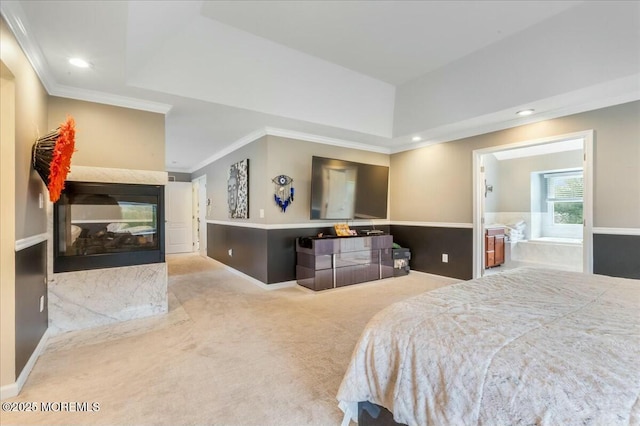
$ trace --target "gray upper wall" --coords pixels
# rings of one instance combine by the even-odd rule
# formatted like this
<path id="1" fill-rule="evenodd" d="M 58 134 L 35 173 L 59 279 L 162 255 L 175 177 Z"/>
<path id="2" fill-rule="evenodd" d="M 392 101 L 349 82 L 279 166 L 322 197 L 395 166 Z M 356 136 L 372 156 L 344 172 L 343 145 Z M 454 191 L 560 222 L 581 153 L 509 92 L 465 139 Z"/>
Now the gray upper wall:
<path id="1" fill-rule="evenodd" d="M 165 171 L 165 118 L 164 114 L 126 108 L 72 99 L 50 96 L 48 103 L 48 118 L 49 128 L 55 128 L 70 115 L 76 120 L 76 151 L 73 156 L 71 169 L 74 165 L 83 166 L 161 171 Z"/>
<path id="2" fill-rule="evenodd" d="M 0 28 L 2 41 L 1 60 L 14 77 L 15 87 L 15 239 L 19 240 L 46 232 L 46 214 L 45 209 L 39 207 L 39 196 L 41 193 L 46 201 L 49 197 L 47 188 L 32 167 L 32 146 L 38 137 L 46 134 L 48 130 L 47 121 L 47 102 L 48 96 L 38 77 L 14 36 L 2 18 Z"/>
<path id="3" fill-rule="evenodd" d="M 539 155 L 523 158 L 517 158 L 485 163 L 485 175 L 488 183 L 493 185 L 493 192 L 487 195 L 485 207 L 486 212 L 531 212 L 531 173 L 572 168 L 581 168 L 583 164 L 582 150 L 577 151 L 568 151 L 551 154 Z M 490 177 L 491 172 L 496 173 Z"/>
<path id="4" fill-rule="evenodd" d="M 588 130 L 594 130 L 594 227 L 640 228 L 640 101 L 624 104 L 458 140 L 391 155 L 391 219 L 395 221 L 406 221 L 472 223 L 473 210 L 472 191 L 472 150 L 538 139 Z"/>
<path id="5" fill-rule="evenodd" d="M 266 136 L 255 141 L 242 147 L 223 157 L 196 171 L 191 174 L 192 180 L 206 174 L 206 183 L 208 204 L 206 214 L 206 220 L 232 220 L 238 222 L 264 223 L 264 219 L 259 219 L 259 206 L 264 204 L 265 191 L 266 163 L 267 156 L 266 147 Z M 229 167 L 233 164 L 244 159 L 249 159 L 249 219 L 228 219 L 227 191 L 227 183 Z"/>
<path id="6" fill-rule="evenodd" d="M 168 173 L 168 177 L 169 181 L 182 182 L 190 182 L 192 181 L 190 173 L 180 172 L 175 172 L 169 171 Z"/>
<path id="7" fill-rule="evenodd" d="M 192 173 L 193 178 L 207 174 L 207 194 L 211 200 L 206 219 L 228 221 L 227 204 L 227 173 L 230 165 L 245 158 L 250 159 L 250 218 L 245 220 L 236 219 L 232 221 L 264 224 L 309 223 L 309 200 L 311 159 L 313 155 L 390 166 L 390 220 L 397 221 L 472 223 L 472 150 L 556 136 L 588 130 L 594 130 L 594 227 L 640 228 L 640 102 L 629 103 L 463 139 L 390 155 L 272 136 L 265 136 Z M 286 213 L 282 213 L 273 201 L 273 184 L 270 179 L 280 174 L 286 174 L 294 179 L 295 200 Z M 260 210 L 264 210 L 264 217 L 260 218 Z"/>
<path id="8" fill-rule="evenodd" d="M 265 205 L 267 223 L 273 224 L 290 223 L 302 223 L 309 222 L 310 214 L 311 165 L 313 156 L 333 158 L 349 161 L 379 165 L 389 166 L 390 162 L 389 155 L 385 154 L 340 147 L 273 136 L 267 136 L 268 148 L 267 187 Z M 296 195 L 293 203 L 284 214 L 273 200 L 274 185 L 270 179 L 282 174 L 288 175 L 294 179 L 293 185 Z M 314 222 L 322 223 L 327 221 L 314 220 Z M 328 221 L 332 224 L 336 221 Z"/>
<path id="9" fill-rule="evenodd" d="M 263 224 L 307 223 L 310 219 L 310 190 L 311 164 L 312 156 L 326 157 L 365 163 L 388 166 L 390 162 L 390 155 L 311 142 L 269 135 L 261 138 L 231 153 L 192 173 L 193 178 L 207 174 L 207 196 L 212 201 L 207 213 L 207 220 L 243 222 Z M 227 175 L 230 165 L 245 158 L 249 158 L 249 219 L 228 219 L 227 204 Z M 282 174 L 292 177 L 295 191 L 294 201 L 284 214 L 273 200 L 274 186 L 272 179 Z M 260 210 L 264 210 L 264 217 L 260 218 Z M 320 224 L 328 221 L 315 221 Z M 332 225 L 336 221 L 329 221 Z"/>

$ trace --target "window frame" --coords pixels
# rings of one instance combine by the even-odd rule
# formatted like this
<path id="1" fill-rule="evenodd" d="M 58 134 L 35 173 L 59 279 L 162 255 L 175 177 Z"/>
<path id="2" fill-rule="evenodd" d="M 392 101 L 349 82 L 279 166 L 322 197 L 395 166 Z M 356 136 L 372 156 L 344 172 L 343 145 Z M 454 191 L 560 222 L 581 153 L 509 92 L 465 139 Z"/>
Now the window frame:
<path id="1" fill-rule="evenodd" d="M 545 198 L 551 226 L 582 226 L 584 223 L 584 176 L 582 169 L 575 169 L 559 172 L 549 172 L 544 174 L 543 176 L 545 180 Z M 573 178 L 571 177 L 580 178 L 582 182 L 582 197 L 554 197 L 550 197 L 549 190 L 553 184 L 553 180 L 561 178 Z M 582 221 L 578 223 L 560 223 L 556 222 L 556 204 L 561 203 L 578 203 L 578 202 L 582 204 Z"/>

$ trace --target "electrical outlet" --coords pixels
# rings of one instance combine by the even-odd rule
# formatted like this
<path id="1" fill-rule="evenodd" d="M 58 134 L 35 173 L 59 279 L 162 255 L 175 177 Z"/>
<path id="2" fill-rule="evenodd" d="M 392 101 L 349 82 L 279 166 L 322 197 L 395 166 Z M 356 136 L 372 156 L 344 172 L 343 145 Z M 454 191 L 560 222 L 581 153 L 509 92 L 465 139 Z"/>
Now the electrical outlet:
<path id="1" fill-rule="evenodd" d="M 228 249 L 228 254 L 231 258 L 233 255 L 233 249 Z"/>
<path id="2" fill-rule="evenodd" d="M 442 262 L 444 263 L 448 263 L 448 254 L 442 254 Z"/>
<path id="3" fill-rule="evenodd" d="M 265 211 L 264 209 L 260 209 L 259 212 L 259 214 L 260 218 L 264 218 L 265 216 Z"/>
<path id="4" fill-rule="evenodd" d="M 39 305 L 40 312 L 43 312 L 44 308 L 44 296 L 43 294 L 40 298 L 40 307 Z"/>
<path id="5" fill-rule="evenodd" d="M 41 210 L 44 206 L 44 197 L 43 193 L 39 193 L 39 207 Z"/>

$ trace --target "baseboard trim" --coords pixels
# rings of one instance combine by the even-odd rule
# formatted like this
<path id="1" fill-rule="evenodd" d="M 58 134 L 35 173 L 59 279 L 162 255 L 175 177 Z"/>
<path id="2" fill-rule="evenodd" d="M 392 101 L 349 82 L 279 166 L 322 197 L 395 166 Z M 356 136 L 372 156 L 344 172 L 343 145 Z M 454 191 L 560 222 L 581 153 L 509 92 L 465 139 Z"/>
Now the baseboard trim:
<path id="1" fill-rule="evenodd" d="M 413 270 L 410 270 L 410 274 L 418 274 L 437 279 L 444 279 L 450 281 L 452 282 L 450 283 L 455 283 L 464 281 L 466 280 L 454 278 L 442 275 L 440 275 L 424 272 L 415 270 L 411 269 Z"/>
<path id="2" fill-rule="evenodd" d="M 2 400 L 17 396 L 22 389 L 37 360 L 44 350 L 50 335 L 49 328 L 48 328 L 43 335 L 34 351 L 22 371 L 18 378 L 14 383 L 0 387 L 0 400 Z"/>
<path id="3" fill-rule="evenodd" d="M 297 285 L 297 281 L 288 281 L 277 283 L 271 284 L 267 284 L 238 270 L 231 267 L 223 264 L 225 269 L 230 272 L 247 280 L 253 284 L 265 290 L 275 290 L 284 288 L 293 287 Z"/>
<path id="4" fill-rule="evenodd" d="M 265 289 L 268 290 L 275 290 L 279 289 L 286 288 L 294 287 L 298 285 L 296 280 L 290 280 L 292 281 L 288 281 L 271 284 L 265 284 L 260 282 L 260 286 Z"/>
<path id="5" fill-rule="evenodd" d="M 362 282 L 350 285 L 343 286 L 316 291 L 308 288 L 296 283 L 296 287 L 300 290 L 310 294 L 320 294 L 341 291 L 348 291 L 349 289 L 360 288 L 373 284 L 387 282 L 403 278 L 406 276 L 395 276 L 374 280 Z M 410 274 L 416 274 L 424 276 L 425 278 L 449 281 L 453 284 L 465 281 L 465 280 L 458 279 L 440 275 L 413 270 L 410 270 Z"/>

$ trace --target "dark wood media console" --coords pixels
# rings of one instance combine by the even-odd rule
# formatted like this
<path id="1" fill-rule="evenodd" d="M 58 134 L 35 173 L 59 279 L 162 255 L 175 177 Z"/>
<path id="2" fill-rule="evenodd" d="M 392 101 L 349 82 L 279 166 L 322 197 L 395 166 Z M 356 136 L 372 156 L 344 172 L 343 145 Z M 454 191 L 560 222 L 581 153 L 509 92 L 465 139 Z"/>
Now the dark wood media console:
<path id="1" fill-rule="evenodd" d="M 393 247 L 393 235 L 374 235 L 373 236 L 329 237 L 304 237 L 296 239 L 296 252 L 297 256 L 296 277 L 298 284 L 313 290 L 324 290 L 369 281 L 392 277 L 394 276 L 392 247 Z"/>

